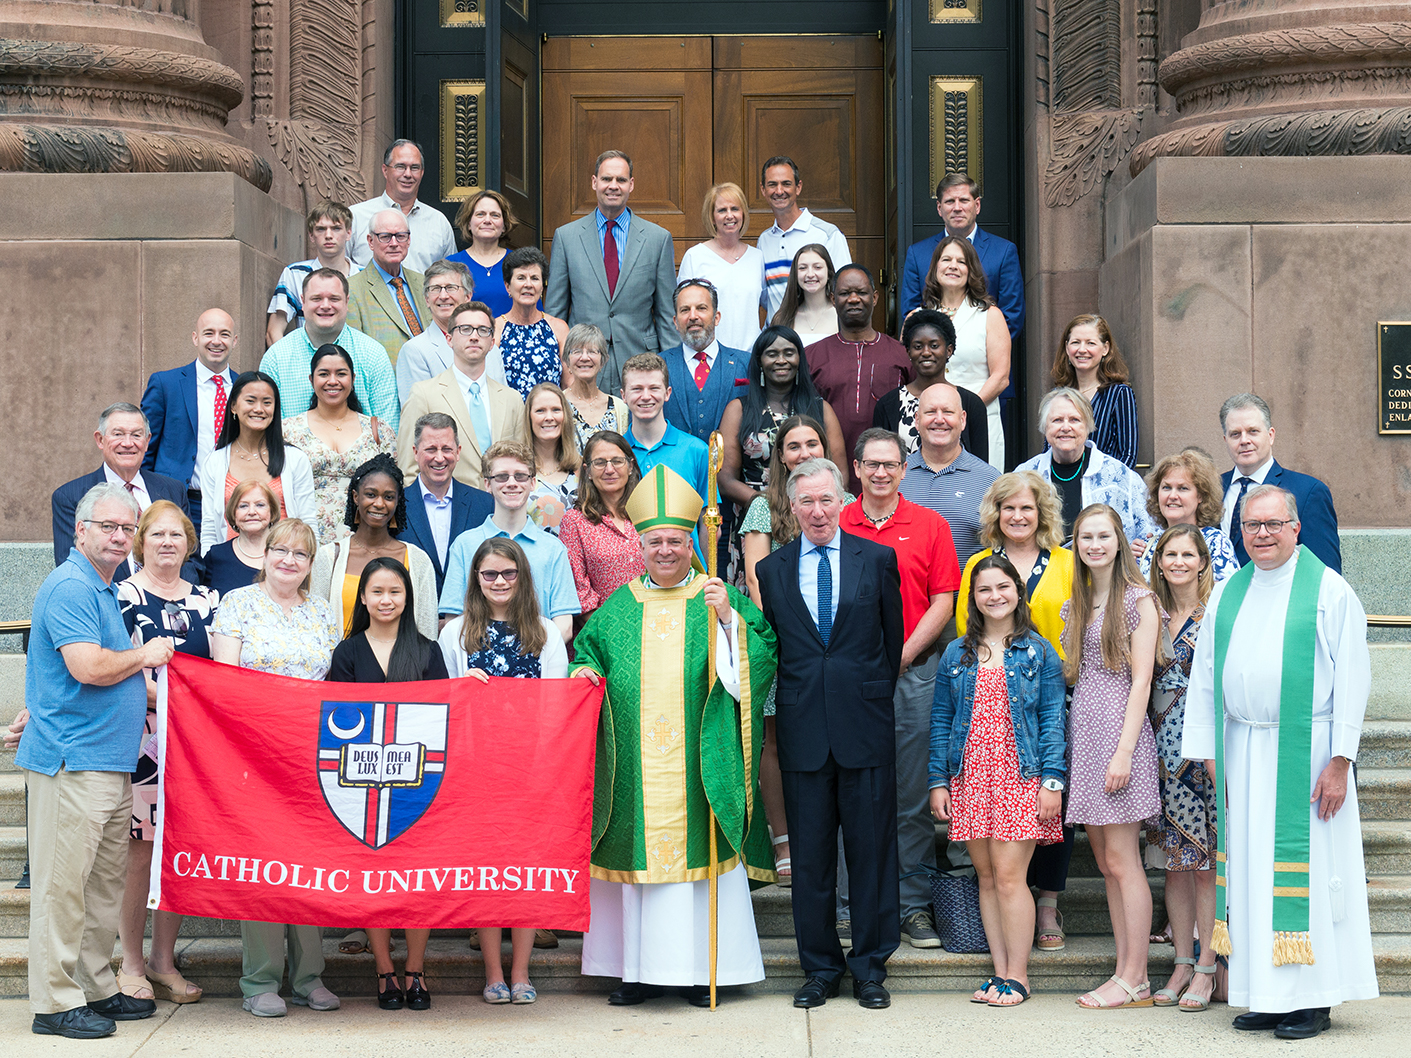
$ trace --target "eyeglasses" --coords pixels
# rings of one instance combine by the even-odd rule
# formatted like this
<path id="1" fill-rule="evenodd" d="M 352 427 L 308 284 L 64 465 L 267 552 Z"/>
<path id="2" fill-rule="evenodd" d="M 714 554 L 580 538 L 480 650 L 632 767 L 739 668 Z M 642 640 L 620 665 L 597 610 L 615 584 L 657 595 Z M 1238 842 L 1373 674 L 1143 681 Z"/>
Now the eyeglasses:
<path id="1" fill-rule="evenodd" d="M 518 569 L 508 569 L 496 570 L 480 569 L 478 574 L 483 584 L 492 584 L 497 580 L 502 579 L 508 584 L 515 583 L 518 573 Z"/>
<path id="2" fill-rule="evenodd" d="M 190 623 L 185 611 L 178 603 L 169 601 L 164 604 L 163 611 L 167 615 L 169 628 L 178 635 L 186 636 L 190 627 Z"/>
<path id="3" fill-rule="evenodd" d="M 898 461 L 888 461 L 862 460 L 860 464 L 863 470 L 869 473 L 873 473 L 879 470 L 884 470 L 889 473 L 894 472 L 904 465 Z"/>
<path id="4" fill-rule="evenodd" d="M 112 536 L 120 533 L 127 536 L 134 536 L 137 531 L 137 525 L 129 523 L 115 523 L 106 521 L 102 522 L 86 519 L 85 524 L 96 526 L 103 535 Z"/>
<path id="5" fill-rule="evenodd" d="M 1250 520 L 1241 522 L 1241 527 L 1245 533 L 1251 536 L 1256 536 L 1262 528 L 1271 536 L 1278 535 L 1290 521 L 1274 519 L 1276 520 Z"/>
<path id="6" fill-rule="evenodd" d="M 522 484 L 527 483 L 533 479 L 533 475 L 522 471 L 520 472 L 504 472 L 487 476 L 485 480 L 498 485 L 503 485 L 507 483 L 512 479 L 517 483 Z"/>
<path id="7" fill-rule="evenodd" d="M 598 458 L 591 460 L 589 464 L 592 469 L 601 470 L 610 467 L 614 469 L 621 469 L 627 466 L 627 460 L 622 457 L 616 457 L 612 458 Z"/>
<path id="8" fill-rule="evenodd" d="M 391 233 L 381 232 L 373 232 L 370 234 L 382 244 L 385 245 L 395 242 L 400 243 L 409 243 L 411 236 L 410 232 L 395 232 Z"/>
<path id="9" fill-rule="evenodd" d="M 282 547 L 273 547 L 268 549 L 268 554 L 273 557 L 276 561 L 282 561 L 291 557 L 297 562 L 301 564 L 311 561 L 311 556 L 308 552 L 301 550 L 292 550 Z"/>
<path id="10" fill-rule="evenodd" d="M 451 326 L 451 333 L 458 334 L 463 337 L 469 337 L 473 335 L 484 338 L 488 338 L 492 336 L 495 329 L 491 326 L 462 324 Z"/>
<path id="11" fill-rule="evenodd" d="M 463 284 L 455 283 L 453 284 L 440 284 L 432 285 L 427 288 L 427 295 L 432 296 L 459 292 L 464 290 Z"/>
<path id="12" fill-rule="evenodd" d="M 403 174 L 412 173 L 420 173 L 424 171 L 424 165 L 420 163 L 398 163 L 390 166 L 395 172 Z"/>

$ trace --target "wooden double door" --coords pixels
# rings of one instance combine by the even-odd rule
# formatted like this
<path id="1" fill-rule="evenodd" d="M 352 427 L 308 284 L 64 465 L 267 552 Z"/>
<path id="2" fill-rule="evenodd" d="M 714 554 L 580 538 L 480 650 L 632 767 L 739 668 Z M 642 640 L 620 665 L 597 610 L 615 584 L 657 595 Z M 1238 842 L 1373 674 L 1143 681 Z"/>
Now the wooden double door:
<path id="1" fill-rule="evenodd" d="M 747 240 L 752 244 L 774 221 L 760 190 L 760 167 L 769 156 L 790 155 L 801 168 L 801 204 L 845 233 L 854 258 L 885 281 L 886 184 L 883 177 L 886 130 L 881 41 L 875 36 L 681 36 L 677 37 L 551 37 L 542 48 L 542 243 L 547 253 L 555 228 L 591 212 L 597 204 L 590 184 L 595 158 L 606 149 L 624 150 L 634 162 L 633 211 L 667 229 L 673 236 L 678 264 L 687 247 L 711 237 L 701 215 L 705 196 L 714 184 L 733 181 L 746 191 L 751 217 Z"/>

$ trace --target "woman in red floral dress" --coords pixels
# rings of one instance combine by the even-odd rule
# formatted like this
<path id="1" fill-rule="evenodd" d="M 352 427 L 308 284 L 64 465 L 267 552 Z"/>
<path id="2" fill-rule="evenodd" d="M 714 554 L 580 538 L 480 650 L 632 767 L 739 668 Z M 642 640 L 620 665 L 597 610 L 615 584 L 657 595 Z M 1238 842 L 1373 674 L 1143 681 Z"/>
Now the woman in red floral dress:
<path id="1" fill-rule="evenodd" d="M 971 575 L 966 636 L 951 643 L 940 661 L 932 712 L 930 774 L 932 812 L 938 820 L 950 820 L 950 838 L 965 841 L 977 875 L 981 916 L 996 972 L 974 995 L 971 1001 L 998 1006 L 1016 1005 L 1028 998 L 1027 964 L 1034 931 L 1035 910 L 1025 879 L 1035 845 L 1062 841 L 1061 799 L 1066 778 L 1064 712 L 1065 684 L 1060 660 L 1052 645 L 1034 630 L 1019 573 L 1004 556 L 990 556 L 977 563 Z"/>

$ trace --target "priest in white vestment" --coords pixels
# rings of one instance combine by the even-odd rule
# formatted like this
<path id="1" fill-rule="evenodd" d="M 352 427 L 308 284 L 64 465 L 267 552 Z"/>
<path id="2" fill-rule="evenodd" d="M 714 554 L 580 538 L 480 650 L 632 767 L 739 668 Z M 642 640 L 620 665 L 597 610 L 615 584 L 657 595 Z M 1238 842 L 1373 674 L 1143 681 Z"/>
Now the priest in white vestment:
<path id="1" fill-rule="evenodd" d="M 1287 491 L 1268 485 L 1249 490 L 1238 517 L 1252 565 L 1216 587 L 1206 608 L 1188 685 L 1182 755 L 1208 762 L 1213 776 L 1217 752 L 1216 703 L 1222 700 L 1225 795 L 1217 823 L 1225 856 L 1225 905 L 1229 945 L 1229 1003 L 1251 1009 L 1234 1020 L 1237 1029 L 1272 1030 L 1281 1038 L 1310 1038 L 1330 1026 L 1329 1008 L 1342 1002 L 1377 997 L 1357 796 L 1348 774 L 1356 755 L 1371 682 L 1364 609 L 1344 579 L 1299 545 L 1296 503 Z M 1287 743 L 1301 732 L 1305 746 L 1312 732 L 1306 779 Z M 1306 866 L 1282 844 L 1287 860 L 1275 854 L 1276 830 L 1280 839 L 1304 842 Z M 1304 614 L 1309 646 L 1294 650 L 1300 613 Z M 1300 679 L 1305 689 L 1300 708 L 1287 696 Z M 1280 787 L 1279 776 L 1298 785 L 1297 790 Z M 1217 686 L 1217 658 L 1224 661 Z"/>

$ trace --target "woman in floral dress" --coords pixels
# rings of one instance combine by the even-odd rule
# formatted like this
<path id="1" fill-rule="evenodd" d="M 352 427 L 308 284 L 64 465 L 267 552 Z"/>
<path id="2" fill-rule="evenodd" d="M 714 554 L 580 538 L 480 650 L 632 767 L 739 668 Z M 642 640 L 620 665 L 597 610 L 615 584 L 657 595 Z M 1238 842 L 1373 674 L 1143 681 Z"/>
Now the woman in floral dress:
<path id="1" fill-rule="evenodd" d="M 506 383 L 526 400 L 534 386 L 546 382 L 560 384 L 563 376 L 561 352 L 568 333 L 568 326 L 564 321 L 546 314 L 539 307 L 548 271 L 548 260 L 541 251 L 533 247 L 524 247 L 510 252 L 504 259 L 503 272 L 512 303 L 510 310 L 495 321 L 495 345 L 499 347 L 504 366 Z"/>

